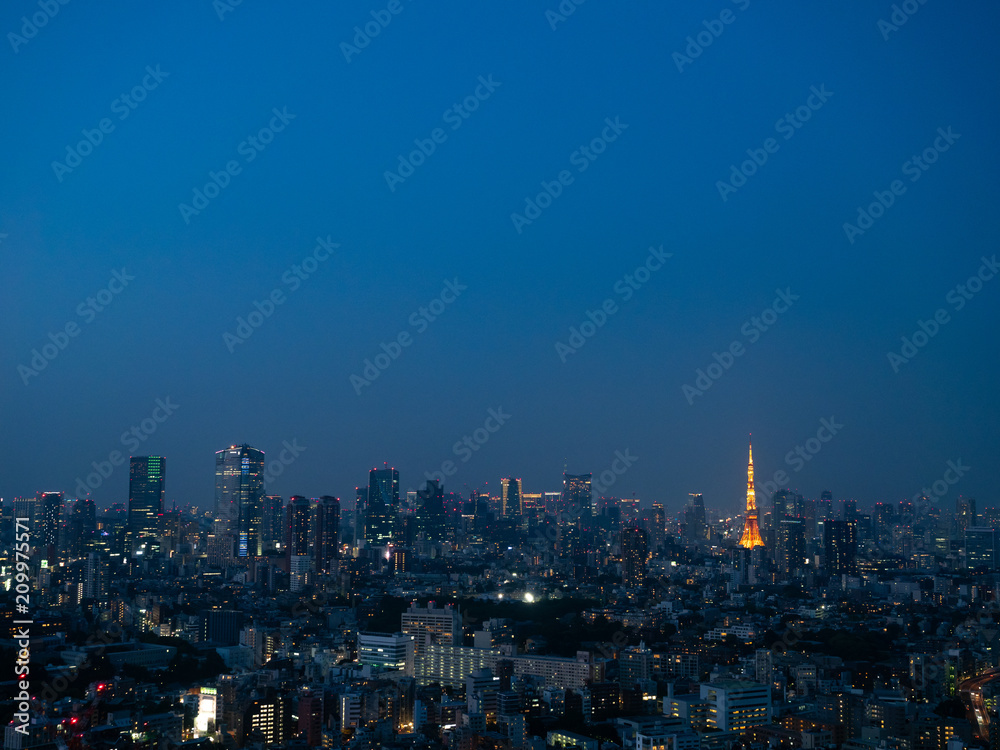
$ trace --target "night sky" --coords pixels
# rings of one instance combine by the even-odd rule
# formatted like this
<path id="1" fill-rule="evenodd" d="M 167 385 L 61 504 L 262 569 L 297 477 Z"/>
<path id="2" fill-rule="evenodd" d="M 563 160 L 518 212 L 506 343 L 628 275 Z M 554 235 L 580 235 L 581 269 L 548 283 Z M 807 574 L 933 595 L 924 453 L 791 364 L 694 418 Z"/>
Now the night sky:
<path id="1" fill-rule="evenodd" d="M 372 466 L 395 465 L 405 491 L 451 460 L 445 490 L 498 489 L 501 476 L 521 476 L 526 492 L 559 490 L 563 472 L 615 476 L 605 494 L 663 501 L 672 514 L 696 491 L 710 507 L 736 513 L 743 505 L 748 432 L 752 432 L 758 488 L 780 471 L 803 495 L 896 502 L 941 479 L 936 503 L 951 511 L 958 493 L 995 505 L 1000 489 L 997 322 L 1000 303 L 997 269 L 999 7 L 987 2 L 908 1 L 895 14 L 891 2 L 767 3 L 758 0 L 670 3 L 609 3 L 549 3 L 343 2 L 52 3 L 12 0 L 1 11 L 0 79 L 7 113 L 0 121 L 0 256 L 4 266 L 0 497 L 75 488 L 113 453 L 167 456 L 166 501 L 212 507 L 215 451 L 244 441 L 286 462 L 268 493 L 352 497 Z M 99 507 L 128 499 L 128 460 L 91 485 Z"/>

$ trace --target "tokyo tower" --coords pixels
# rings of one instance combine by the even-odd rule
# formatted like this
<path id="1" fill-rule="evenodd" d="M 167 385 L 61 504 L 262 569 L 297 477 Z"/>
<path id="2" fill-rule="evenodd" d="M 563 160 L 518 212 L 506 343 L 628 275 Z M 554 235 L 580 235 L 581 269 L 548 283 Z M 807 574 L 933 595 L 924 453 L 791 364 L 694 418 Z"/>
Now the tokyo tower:
<path id="1" fill-rule="evenodd" d="M 753 472 L 752 441 L 749 450 L 749 458 L 747 476 L 746 519 L 742 534 L 739 543 L 741 548 L 751 549 L 755 547 L 764 547 L 758 524 L 758 513 L 756 505 Z"/>

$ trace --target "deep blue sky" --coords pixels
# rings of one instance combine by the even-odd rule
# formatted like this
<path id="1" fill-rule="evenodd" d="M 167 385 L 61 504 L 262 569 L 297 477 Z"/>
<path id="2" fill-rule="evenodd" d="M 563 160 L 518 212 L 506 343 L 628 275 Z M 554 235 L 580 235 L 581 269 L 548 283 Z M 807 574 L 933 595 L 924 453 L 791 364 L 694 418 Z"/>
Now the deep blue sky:
<path id="1" fill-rule="evenodd" d="M 515 473 L 529 491 L 558 490 L 562 471 L 601 473 L 625 449 L 638 458 L 609 492 L 663 500 L 672 513 L 696 490 L 715 508 L 737 511 L 743 502 L 747 432 L 753 431 L 759 484 L 783 468 L 800 492 L 869 501 L 902 499 L 943 476 L 950 459 L 971 467 L 940 501 L 950 509 L 959 491 L 991 506 L 1000 491 L 996 340 L 1000 279 L 992 280 L 957 313 L 945 296 L 997 251 L 999 19 L 996 4 L 930 1 L 886 40 L 876 24 L 892 14 L 891 2 L 808 3 L 584 3 L 553 31 L 544 13 L 557 3 L 411 2 L 349 63 L 339 47 L 388 3 L 242 3 L 220 21 L 211 1 L 178 5 L 69 2 L 26 44 L 0 47 L 0 79 L 7 113 L 0 121 L 0 255 L 4 264 L 0 496 L 66 490 L 122 445 L 121 435 L 168 397 L 179 407 L 134 453 L 167 456 L 167 500 L 211 507 L 214 450 L 247 441 L 276 459 L 286 439 L 307 448 L 270 487 L 272 493 L 349 496 L 384 460 L 400 469 L 404 490 L 451 458 L 460 470 L 444 487 L 463 490 Z M 563 364 L 554 347 L 610 296 L 620 304 L 603 328 Z M 941 307 L 951 318 L 913 360 L 893 371 L 886 355 Z M 898 178 L 907 188 L 871 229 L 850 244 L 842 226 Z M 288 293 L 273 315 L 231 354 L 222 337 L 276 287 Z M 737 339 L 747 351 L 691 405 L 680 389 Z M 575 177 L 540 217 L 518 234 L 510 218 L 563 169 Z M 746 184 L 722 201 L 716 183 L 772 136 L 779 148 Z M 359 396 L 349 379 L 403 330 L 413 343 Z M 177 207 L 233 159 L 243 170 L 188 224 Z M 384 174 L 439 126 L 447 138 L 393 193 Z M 18 368 L 71 320 L 81 331 L 27 386 Z M 115 129 L 60 182 L 51 165 L 107 117 Z M 626 302 L 612 289 L 659 245 L 673 256 Z M 728 8 L 732 23 L 680 73 L 672 55 Z M 451 448 L 499 407 L 512 416 L 466 463 Z M 341 245 L 295 292 L 281 277 L 312 252 L 318 235 Z M 784 460 L 831 416 L 844 426 L 800 472 Z M 249 164 L 238 147 L 284 107 L 296 118 Z M 914 183 L 902 167 L 950 126 L 961 137 Z M 755 344 L 740 329 L 772 304 L 779 287 L 800 297 Z M 468 288 L 421 334 L 408 320 L 455 278 Z M 491 76 L 501 85 L 454 131 L 442 114 Z M 616 118 L 627 127 L 582 174 L 570 157 Z M 788 140 L 775 128 L 778 120 L 806 102 L 814 85 L 833 93 Z M 158 65 L 168 75 L 123 121 L 114 102 Z M 135 279 L 90 321 L 76 312 L 123 268 Z M 119 467 L 93 494 L 101 506 L 127 499 L 128 471 Z M 0 31 L 17 33 L 38 4 L 15 0 L 0 12 Z"/>

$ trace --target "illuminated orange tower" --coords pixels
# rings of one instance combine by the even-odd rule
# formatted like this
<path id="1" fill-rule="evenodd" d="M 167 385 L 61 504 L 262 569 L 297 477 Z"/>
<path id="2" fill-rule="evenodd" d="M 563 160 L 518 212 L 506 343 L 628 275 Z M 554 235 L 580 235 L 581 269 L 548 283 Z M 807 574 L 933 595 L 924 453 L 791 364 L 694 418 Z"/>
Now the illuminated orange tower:
<path id="1" fill-rule="evenodd" d="M 764 546 L 758 524 L 758 513 L 756 505 L 753 472 L 752 445 L 751 441 L 749 451 L 749 458 L 747 476 L 746 522 L 738 545 L 743 548 L 750 549 Z"/>

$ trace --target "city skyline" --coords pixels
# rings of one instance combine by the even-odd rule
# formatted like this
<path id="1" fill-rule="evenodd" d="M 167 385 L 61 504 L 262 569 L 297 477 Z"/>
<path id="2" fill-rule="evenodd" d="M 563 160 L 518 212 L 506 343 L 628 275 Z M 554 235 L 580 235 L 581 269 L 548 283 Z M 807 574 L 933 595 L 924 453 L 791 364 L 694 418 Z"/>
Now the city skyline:
<path id="1" fill-rule="evenodd" d="M 283 493 L 275 493 L 266 481 L 272 468 L 280 475 L 281 460 L 269 463 L 264 452 L 245 443 L 216 451 L 215 496 L 211 503 L 204 504 L 167 496 L 165 489 L 165 456 L 131 456 L 129 487 L 145 487 L 142 483 L 136 484 L 136 466 L 145 467 L 149 459 L 157 460 L 159 507 L 161 513 L 169 505 L 179 507 L 196 507 L 219 518 L 230 518 L 238 527 L 249 523 L 258 537 L 265 523 L 265 501 L 270 498 L 292 499 L 297 496 L 311 498 L 334 497 L 325 491 L 306 493 L 293 489 Z M 507 508 L 507 482 L 517 489 L 512 491 L 519 500 L 517 504 L 518 512 L 502 511 L 501 515 L 520 515 L 526 508 L 524 499 L 537 497 L 540 502 L 543 495 L 567 495 L 573 503 L 577 494 L 590 484 L 591 511 L 596 515 L 600 498 L 617 498 L 626 503 L 637 500 L 645 511 L 655 508 L 657 504 L 663 505 L 670 516 L 682 517 L 691 500 L 669 498 L 666 505 L 661 497 L 637 497 L 637 493 L 614 492 L 618 474 L 610 468 L 604 476 L 612 482 L 606 487 L 598 476 L 562 473 L 561 489 L 539 486 L 523 489 L 523 479 L 510 476 L 472 486 L 464 485 L 459 489 L 438 477 L 427 476 L 422 484 L 416 487 L 407 486 L 402 494 L 425 490 L 428 481 L 436 479 L 445 492 L 458 494 L 467 500 L 477 492 L 498 499 L 501 508 Z M 923 505 L 937 508 L 943 512 L 964 515 L 976 507 L 977 498 L 958 492 L 947 492 L 961 477 L 964 466 L 951 462 L 944 479 L 910 496 L 874 499 L 868 502 L 841 496 L 826 488 L 813 493 L 803 493 L 796 487 L 771 481 L 772 489 L 766 497 L 765 514 L 789 497 L 803 497 L 821 506 L 836 503 L 838 512 L 843 513 L 843 506 L 873 508 L 877 503 L 918 502 L 922 496 L 930 500 Z M 399 471 L 384 461 L 384 468 L 372 467 L 369 471 L 369 482 L 364 488 L 356 485 L 335 496 L 341 506 L 353 510 L 355 506 L 366 510 L 374 491 L 379 505 L 384 504 L 384 496 L 390 499 L 389 508 L 398 511 L 400 500 Z M 744 483 L 745 491 L 741 507 L 734 509 L 712 503 L 704 504 L 703 493 L 686 493 L 686 498 L 692 498 L 722 517 L 746 518 L 751 509 L 755 515 L 761 510 L 757 503 L 753 475 L 753 448 L 751 444 Z M 238 454 L 235 459 L 245 459 L 248 451 L 259 458 L 254 459 L 259 486 L 252 490 L 246 482 L 232 479 L 236 471 L 225 469 L 228 453 Z M 121 500 L 85 495 L 103 511 L 114 505 L 122 505 L 130 510 L 130 535 L 134 534 L 132 515 L 132 497 Z M 385 514 L 385 518 L 376 524 L 387 529 L 372 535 L 366 532 L 372 542 L 389 538 L 391 526 L 390 514 Z M 80 497 L 67 490 L 49 490 L 16 496 L 16 499 L 55 492 L 69 498 Z M 149 515 L 150 511 L 140 504 L 140 515 Z M 759 531 L 750 533 L 750 539 L 760 540 Z M 240 499 L 226 503 L 225 498 L 234 495 Z M 252 516 L 249 521 L 240 521 L 248 512 Z"/>

